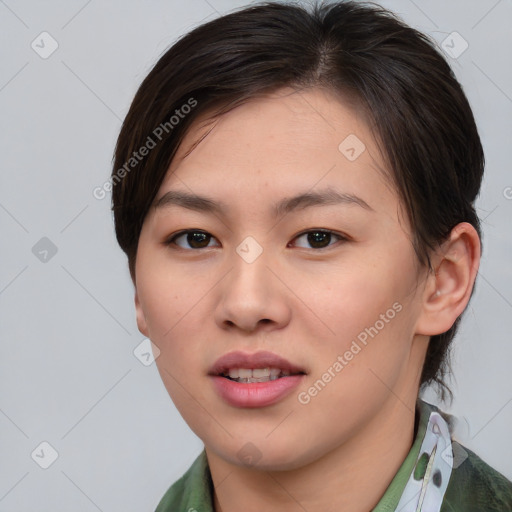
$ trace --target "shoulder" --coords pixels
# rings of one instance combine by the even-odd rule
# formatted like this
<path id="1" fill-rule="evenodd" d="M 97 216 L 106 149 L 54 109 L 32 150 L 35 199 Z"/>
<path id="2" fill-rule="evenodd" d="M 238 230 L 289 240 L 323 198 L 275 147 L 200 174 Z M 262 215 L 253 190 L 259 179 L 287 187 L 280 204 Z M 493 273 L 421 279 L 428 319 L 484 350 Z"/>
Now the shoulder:
<path id="1" fill-rule="evenodd" d="M 185 512 L 196 510 L 200 510 L 204 512 L 211 510 L 211 479 L 205 451 L 203 451 L 195 460 L 188 470 L 175 482 L 171 486 L 166 492 L 160 501 L 155 512 L 174 512 L 178 510 Z"/>
<path id="2" fill-rule="evenodd" d="M 456 441 L 452 440 L 452 444 L 454 455 L 454 465 L 445 496 L 441 512 L 512 512 L 512 482 L 485 462 L 476 454 Z"/>

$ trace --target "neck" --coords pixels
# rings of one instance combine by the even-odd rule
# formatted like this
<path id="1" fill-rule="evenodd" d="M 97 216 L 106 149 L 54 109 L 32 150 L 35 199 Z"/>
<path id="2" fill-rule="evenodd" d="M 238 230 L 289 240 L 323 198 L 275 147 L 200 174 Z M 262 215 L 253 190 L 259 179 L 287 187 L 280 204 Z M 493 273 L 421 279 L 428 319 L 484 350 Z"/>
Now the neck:
<path id="1" fill-rule="evenodd" d="M 378 415 L 374 417 L 346 442 L 310 463 L 297 469 L 282 471 L 262 471 L 255 468 L 241 467 L 223 459 L 209 449 L 205 448 L 214 486 L 214 502 L 215 512 L 276 510 L 279 505 L 287 510 L 312 512 L 326 510 L 343 510 L 347 512 L 371 511 L 380 500 L 411 448 L 415 432 L 415 395 L 405 403 L 391 396 Z"/>

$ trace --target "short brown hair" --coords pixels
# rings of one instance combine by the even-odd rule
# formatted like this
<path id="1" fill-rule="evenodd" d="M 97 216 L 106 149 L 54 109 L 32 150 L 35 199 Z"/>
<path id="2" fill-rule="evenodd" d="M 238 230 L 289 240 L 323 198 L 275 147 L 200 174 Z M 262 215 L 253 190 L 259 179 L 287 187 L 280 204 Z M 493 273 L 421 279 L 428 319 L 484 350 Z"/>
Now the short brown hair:
<path id="1" fill-rule="evenodd" d="M 336 3 L 317 3 L 309 8 L 278 2 L 261 2 L 223 16 L 199 26 L 178 40 L 159 60 L 139 87 L 120 132 L 115 151 L 112 175 L 112 202 L 117 240 L 128 257 L 130 273 L 135 283 L 135 262 L 139 237 L 143 222 L 186 131 L 199 116 L 207 111 L 214 117 L 250 100 L 285 87 L 306 88 L 320 86 L 335 92 L 361 109 L 388 165 L 395 186 L 413 229 L 413 245 L 420 263 L 431 269 L 429 252 L 447 237 L 460 221 L 472 224 L 481 238 L 480 226 L 474 203 L 479 192 L 484 168 L 484 153 L 470 105 L 448 63 L 428 37 L 407 25 L 392 13 L 372 2 L 341 1 Z M 460 316 L 447 332 L 431 337 L 421 378 L 421 385 L 437 384 L 443 400 L 449 388 L 443 380 L 449 366 L 448 351 L 460 320 Z"/>

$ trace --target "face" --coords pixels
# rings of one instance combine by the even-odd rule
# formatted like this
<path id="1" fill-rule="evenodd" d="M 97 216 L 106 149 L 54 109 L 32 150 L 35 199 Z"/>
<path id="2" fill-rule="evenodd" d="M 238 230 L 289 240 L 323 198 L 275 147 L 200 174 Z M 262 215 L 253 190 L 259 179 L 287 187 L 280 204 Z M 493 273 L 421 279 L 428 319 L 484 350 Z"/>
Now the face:
<path id="1" fill-rule="evenodd" d="M 365 121 L 331 94 L 318 88 L 303 92 L 284 89 L 268 97 L 251 101 L 222 116 L 213 124 L 195 123 L 184 138 L 142 227 L 136 261 L 136 306 L 138 327 L 160 350 L 157 367 L 171 398 L 187 423 L 211 451 L 233 464 L 244 465 L 252 455 L 262 467 L 280 469 L 300 467 L 311 462 L 366 431 L 397 405 L 397 396 L 414 402 L 426 345 L 414 332 L 422 308 L 418 265 L 411 242 L 410 228 L 400 211 L 399 198 L 383 172 L 385 165 Z M 190 145 L 208 131 L 208 135 L 183 159 Z M 185 200 L 184 193 L 208 199 Z"/>

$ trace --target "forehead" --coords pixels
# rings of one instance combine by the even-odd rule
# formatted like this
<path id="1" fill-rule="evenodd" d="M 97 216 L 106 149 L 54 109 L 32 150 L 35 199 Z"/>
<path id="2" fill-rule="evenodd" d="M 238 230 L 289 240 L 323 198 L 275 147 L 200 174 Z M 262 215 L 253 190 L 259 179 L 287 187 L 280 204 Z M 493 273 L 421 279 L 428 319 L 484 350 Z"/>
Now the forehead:
<path id="1" fill-rule="evenodd" d="M 361 113 L 354 107 L 349 107 L 331 92 L 325 89 L 315 87 L 301 92 L 288 87 L 262 97 L 254 98 L 215 119 L 210 118 L 211 111 L 204 112 L 190 127 L 178 149 L 170 168 L 174 169 L 193 154 L 197 157 L 212 150 L 212 146 L 207 139 L 215 138 L 215 144 L 232 145 L 232 153 L 238 158 L 258 147 L 268 147 L 281 144 L 280 154 L 290 156 L 303 155 L 306 151 L 312 154 L 312 159 L 320 153 L 337 153 L 339 144 L 349 135 L 357 136 L 372 153 L 376 153 L 376 147 L 372 136 Z M 259 157 L 277 157 L 280 155 L 266 155 L 262 153 Z M 235 142 L 244 144 L 239 146 Z"/>
<path id="2" fill-rule="evenodd" d="M 340 192 L 369 198 L 376 204 L 387 201 L 396 202 L 396 195 L 389 185 L 383 160 L 372 135 L 362 116 L 356 110 L 345 105 L 329 91 L 317 88 L 299 92 L 287 87 L 265 97 L 254 99 L 213 120 L 204 115 L 192 124 L 176 153 L 156 199 L 172 189 L 192 192 L 208 196 L 222 194 L 225 203 L 250 190 L 255 195 L 262 193 L 274 200 L 308 190 L 328 187 L 336 189 Z"/>

